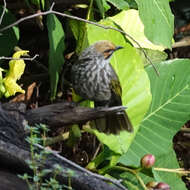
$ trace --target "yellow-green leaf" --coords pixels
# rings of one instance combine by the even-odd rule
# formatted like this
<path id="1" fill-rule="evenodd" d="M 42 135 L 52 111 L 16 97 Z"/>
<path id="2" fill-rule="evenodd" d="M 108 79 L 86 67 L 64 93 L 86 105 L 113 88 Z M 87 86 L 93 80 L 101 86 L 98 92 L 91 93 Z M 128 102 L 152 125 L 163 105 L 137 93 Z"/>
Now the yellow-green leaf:
<path id="1" fill-rule="evenodd" d="M 110 18 L 114 21 L 114 22 L 118 24 L 124 31 L 135 39 L 141 46 L 141 47 L 156 50 L 160 50 L 160 51 L 164 50 L 164 46 L 158 45 L 153 44 L 152 42 L 148 40 L 144 33 L 144 26 L 139 16 L 139 11 L 133 9 L 129 9 L 131 10 L 123 11 L 115 16 Z M 134 46 L 139 48 L 137 44 L 132 40 L 129 37 L 128 39 Z"/>

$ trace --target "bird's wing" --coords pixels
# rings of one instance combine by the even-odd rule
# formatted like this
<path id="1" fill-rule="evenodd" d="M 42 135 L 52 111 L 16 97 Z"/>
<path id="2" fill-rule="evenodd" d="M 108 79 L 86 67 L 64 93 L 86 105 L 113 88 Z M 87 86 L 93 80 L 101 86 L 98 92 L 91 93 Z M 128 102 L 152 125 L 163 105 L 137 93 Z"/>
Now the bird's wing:
<path id="1" fill-rule="evenodd" d="M 122 95 L 122 90 L 119 80 L 117 80 L 113 79 L 112 81 L 111 79 L 111 95 L 112 93 L 111 97 L 110 106 L 115 106 L 122 105 L 121 97 Z"/>

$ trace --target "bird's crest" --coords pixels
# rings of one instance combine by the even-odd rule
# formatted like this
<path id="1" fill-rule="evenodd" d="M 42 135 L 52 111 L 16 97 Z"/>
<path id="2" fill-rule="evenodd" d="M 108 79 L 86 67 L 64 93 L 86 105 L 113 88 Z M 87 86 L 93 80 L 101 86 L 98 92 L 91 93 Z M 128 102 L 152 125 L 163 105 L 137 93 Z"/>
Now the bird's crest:
<path id="1" fill-rule="evenodd" d="M 110 41 L 104 40 L 105 41 L 100 41 L 94 44 L 94 46 L 97 52 L 101 53 L 104 57 L 104 59 L 106 59 L 110 57 L 116 49 L 116 46 L 112 43 Z"/>

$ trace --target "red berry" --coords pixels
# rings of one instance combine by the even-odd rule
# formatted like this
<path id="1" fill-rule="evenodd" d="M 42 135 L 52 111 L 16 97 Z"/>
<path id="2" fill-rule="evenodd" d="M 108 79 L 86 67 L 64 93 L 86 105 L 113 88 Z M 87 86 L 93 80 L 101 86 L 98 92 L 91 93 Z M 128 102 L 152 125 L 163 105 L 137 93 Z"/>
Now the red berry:
<path id="1" fill-rule="evenodd" d="M 155 156 L 151 154 L 148 154 L 144 155 L 141 159 L 141 167 L 143 168 L 147 168 L 147 169 L 152 167 L 154 165 L 155 161 Z"/>
<path id="2" fill-rule="evenodd" d="M 167 184 L 163 182 L 158 183 L 155 187 L 155 189 L 166 190 L 170 190 L 170 186 Z"/>

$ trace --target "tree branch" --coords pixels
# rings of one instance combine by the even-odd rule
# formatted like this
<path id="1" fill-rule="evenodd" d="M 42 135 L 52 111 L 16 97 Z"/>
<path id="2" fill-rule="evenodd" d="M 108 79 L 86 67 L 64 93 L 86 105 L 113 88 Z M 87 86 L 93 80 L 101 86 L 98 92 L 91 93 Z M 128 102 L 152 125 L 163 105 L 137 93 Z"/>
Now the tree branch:
<path id="1" fill-rule="evenodd" d="M 3 0 L 4 3 L 3 10 L 2 14 L 0 18 L 0 26 L 2 23 L 3 17 L 4 17 L 6 9 L 6 0 Z"/>
<path id="2" fill-rule="evenodd" d="M 32 57 L 30 58 L 21 58 L 23 57 L 19 58 L 15 58 L 2 56 L 1 55 L 0 60 L 27 60 L 32 61 L 38 57 L 40 55 L 37 54 Z"/>

